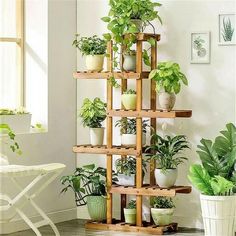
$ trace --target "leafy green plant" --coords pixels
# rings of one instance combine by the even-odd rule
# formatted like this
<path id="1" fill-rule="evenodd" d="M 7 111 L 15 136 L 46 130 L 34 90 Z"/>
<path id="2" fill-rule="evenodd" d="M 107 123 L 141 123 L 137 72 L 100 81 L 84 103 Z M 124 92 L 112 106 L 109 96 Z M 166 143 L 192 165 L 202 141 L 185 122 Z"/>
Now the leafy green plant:
<path id="1" fill-rule="evenodd" d="M 75 194 L 75 198 L 77 206 L 87 205 L 86 198 L 88 196 L 106 196 L 106 169 L 101 167 L 96 167 L 95 164 L 91 164 L 78 168 L 76 168 L 76 171 L 71 175 L 63 176 L 61 179 L 61 183 L 66 186 L 62 189 L 61 193 L 66 193 L 70 188 Z M 115 176 L 115 174 L 113 174 L 113 181 L 117 180 Z"/>
<path id="2" fill-rule="evenodd" d="M 136 94 L 136 91 L 132 89 L 129 89 L 123 92 L 125 93 L 122 94 Z"/>
<path id="3" fill-rule="evenodd" d="M 8 145 L 11 150 L 19 155 L 23 154 L 22 153 L 21 149 L 20 149 L 19 145 L 15 140 L 15 135 L 13 131 L 11 129 L 8 124 L 6 124 L 0 123 L 0 133 L 2 134 L 6 134 L 10 140 L 10 142 L 8 142 L 6 138 L 3 136 L 2 136 L 0 141 L 4 144 Z"/>
<path id="4" fill-rule="evenodd" d="M 72 45 L 79 49 L 84 57 L 84 55 L 104 55 L 106 52 L 106 41 L 102 39 L 101 39 L 96 35 L 95 35 L 91 37 L 81 37 L 81 39 L 77 33 L 76 35 L 76 39 L 74 40 Z"/>
<path id="5" fill-rule="evenodd" d="M 228 180 L 221 176 L 217 175 L 213 176 L 215 177 L 210 176 L 206 169 L 200 165 L 196 164 L 190 167 L 190 171 L 188 177 L 189 179 L 192 183 L 202 194 L 214 196 L 226 196 L 233 195 L 233 193 L 234 183 Z"/>
<path id="6" fill-rule="evenodd" d="M 168 135 L 163 138 L 157 134 L 153 134 L 151 137 L 151 144 L 150 146 L 146 148 L 145 152 L 149 154 L 146 155 L 149 156 L 149 160 L 156 160 L 159 168 L 160 168 L 164 171 L 167 169 L 171 169 L 175 168 L 180 164 L 184 162 L 187 158 L 181 155 L 178 155 L 184 150 L 189 148 L 189 144 L 187 141 L 186 136 L 182 135 L 179 135 L 172 137 Z"/>
<path id="7" fill-rule="evenodd" d="M 157 92 L 161 92 L 163 90 L 168 93 L 173 93 L 177 94 L 180 92 L 181 88 L 181 83 L 185 84 L 183 85 L 188 85 L 188 81 L 185 75 L 180 71 L 180 66 L 176 63 L 172 62 L 168 61 L 170 62 L 165 62 L 159 63 L 157 69 L 152 70 L 150 74 L 149 75 L 149 79 L 153 79 L 156 83 L 156 88 Z"/>
<path id="8" fill-rule="evenodd" d="M 117 172 L 117 174 L 125 174 L 127 176 L 131 176 L 132 174 L 136 174 L 136 158 L 130 156 L 126 158 L 120 158 L 116 160 L 115 164 Z M 147 172 L 147 165 L 145 160 L 143 158 L 142 162 L 142 166 L 143 176 L 145 175 L 145 172 Z"/>
<path id="9" fill-rule="evenodd" d="M 136 209 L 136 201 L 134 200 L 130 200 L 128 204 L 127 209 Z"/>
<path id="10" fill-rule="evenodd" d="M 171 198 L 159 196 L 157 197 L 151 198 L 151 204 L 152 208 L 156 208 L 160 209 L 161 207 L 161 209 L 174 208 L 175 206 Z"/>
<path id="11" fill-rule="evenodd" d="M 109 81 L 110 84 L 115 88 L 120 88 L 121 86 L 116 80 L 114 76 L 111 76 L 108 81 Z"/>
<path id="12" fill-rule="evenodd" d="M 117 121 L 116 122 L 115 127 L 119 127 L 120 129 L 120 134 L 136 134 L 136 119 L 132 118 L 123 118 Z M 149 121 L 145 120 L 142 123 L 142 129 L 143 133 L 146 133 L 147 131 L 147 127 L 149 126 L 147 122 Z"/>
<path id="13" fill-rule="evenodd" d="M 80 117 L 81 115 L 83 125 L 92 128 L 99 128 L 102 126 L 102 122 L 106 119 L 106 103 L 102 102 L 100 98 L 96 97 L 92 102 L 89 98 L 84 99 L 80 114 Z"/>
<path id="14" fill-rule="evenodd" d="M 232 41 L 233 36 L 234 32 L 234 28 L 233 27 L 230 18 L 229 20 L 229 17 L 227 21 L 224 17 L 223 19 L 223 23 L 222 36 L 225 42 Z"/>
<path id="15" fill-rule="evenodd" d="M 25 114 L 29 114 L 24 107 L 20 107 L 16 109 L 3 109 L 5 108 L 0 109 L 0 115 L 10 115 Z"/>

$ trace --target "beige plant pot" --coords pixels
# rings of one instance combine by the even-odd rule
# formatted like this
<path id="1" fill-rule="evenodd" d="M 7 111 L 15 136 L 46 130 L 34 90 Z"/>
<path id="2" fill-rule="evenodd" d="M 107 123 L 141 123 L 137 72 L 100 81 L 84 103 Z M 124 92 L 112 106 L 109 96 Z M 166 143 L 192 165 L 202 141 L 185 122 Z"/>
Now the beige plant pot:
<path id="1" fill-rule="evenodd" d="M 136 54 L 132 55 L 126 55 L 126 54 L 122 57 L 124 57 L 123 65 L 123 69 L 126 71 L 134 71 L 135 73 L 136 69 Z"/>
<path id="2" fill-rule="evenodd" d="M 99 72 L 103 70 L 104 59 L 104 55 L 87 55 L 86 58 L 86 66 L 88 71 L 95 72 Z"/>
<path id="3" fill-rule="evenodd" d="M 171 111 L 173 108 L 175 104 L 176 98 L 175 94 L 173 93 L 162 92 L 160 93 L 159 94 L 159 104 L 161 109 L 165 111 Z"/>
<path id="4" fill-rule="evenodd" d="M 136 110 L 136 105 L 137 95 L 135 94 L 122 94 L 121 98 L 123 106 L 126 108 L 124 109 L 131 110 Z"/>
<path id="5" fill-rule="evenodd" d="M 151 213 L 153 220 L 156 226 L 157 225 L 161 226 L 168 225 L 172 222 L 172 217 L 174 212 L 174 208 L 166 209 L 155 208 L 151 208 Z"/>
<path id="6" fill-rule="evenodd" d="M 90 141 L 91 145 L 95 146 L 96 145 L 103 145 L 104 133 L 104 129 L 103 127 L 101 128 L 90 128 Z"/>
<path id="7" fill-rule="evenodd" d="M 137 138 L 136 134 L 122 134 L 121 137 L 121 145 L 134 146 L 136 145 L 136 136 Z M 146 143 L 146 136 L 143 132 L 142 137 L 142 145 L 144 146 Z"/>
<path id="8" fill-rule="evenodd" d="M 175 183 L 177 178 L 178 173 L 177 169 L 168 169 L 164 171 L 161 169 L 155 169 L 155 175 L 156 183 L 159 187 L 168 188 L 173 187 Z"/>

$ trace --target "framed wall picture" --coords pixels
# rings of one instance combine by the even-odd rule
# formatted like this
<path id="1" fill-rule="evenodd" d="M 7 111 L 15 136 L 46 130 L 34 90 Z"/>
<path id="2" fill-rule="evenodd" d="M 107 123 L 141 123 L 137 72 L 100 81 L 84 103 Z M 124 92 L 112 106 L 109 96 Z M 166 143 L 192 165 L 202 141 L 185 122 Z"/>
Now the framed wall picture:
<path id="1" fill-rule="evenodd" d="M 204 63 L 210 63 L 210 32 L 208 31 L 203 31 L 201 32 L 192 32 L 191 35 L 191 63 L 201 64 Z"/>
<path id="2" fill-rule="evenodd" d="M 236 32 L 235 33 L 235 28 L 236 22 L 235 24 L 236 18 L 236 14 L 234 13 L 221 13 L 223 14 L 219 14 L 219 20 L 218 18 L 219 24 L 219 45 L 236 45 L 236 40 L 235 36 Z"/>

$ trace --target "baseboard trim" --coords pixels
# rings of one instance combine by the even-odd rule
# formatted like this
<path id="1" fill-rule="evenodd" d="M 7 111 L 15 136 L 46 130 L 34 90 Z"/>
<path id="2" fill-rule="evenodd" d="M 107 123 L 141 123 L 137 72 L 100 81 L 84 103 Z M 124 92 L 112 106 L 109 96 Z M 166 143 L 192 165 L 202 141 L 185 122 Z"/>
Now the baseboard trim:
<path id="1" fill-rule="evenodd" d="M 29 229 L 28 225 L 21 219 L 17 219 L 9 222 L 0 223 L 0 234 L 7 234 Z M 57 223 L 71 220 L 77 218 L 77 208 L 71 208 L 73 209 L 68 209 L 60 211 L 55 212 L 51 212 L 47 214 L 50 219 L 55 223 Z M 38 214 L 37 216 L 32 216 L 30 219 L 33 221 L 31 222 L 36 222 L 42 219 Z"/>

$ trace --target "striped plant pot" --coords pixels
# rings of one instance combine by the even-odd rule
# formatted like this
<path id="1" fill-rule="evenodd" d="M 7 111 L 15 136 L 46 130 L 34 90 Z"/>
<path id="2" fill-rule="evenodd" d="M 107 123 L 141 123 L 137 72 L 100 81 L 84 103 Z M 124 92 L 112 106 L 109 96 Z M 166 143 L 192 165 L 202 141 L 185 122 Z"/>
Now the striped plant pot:
<path id="1" fill-rule="evenodd" d="M 106 198 L 102 196 L 87 196 L 87 206 L 89 214 L 91 219 L 97 221 L 102 221 L 102 220 L 106 219 Z"/>

